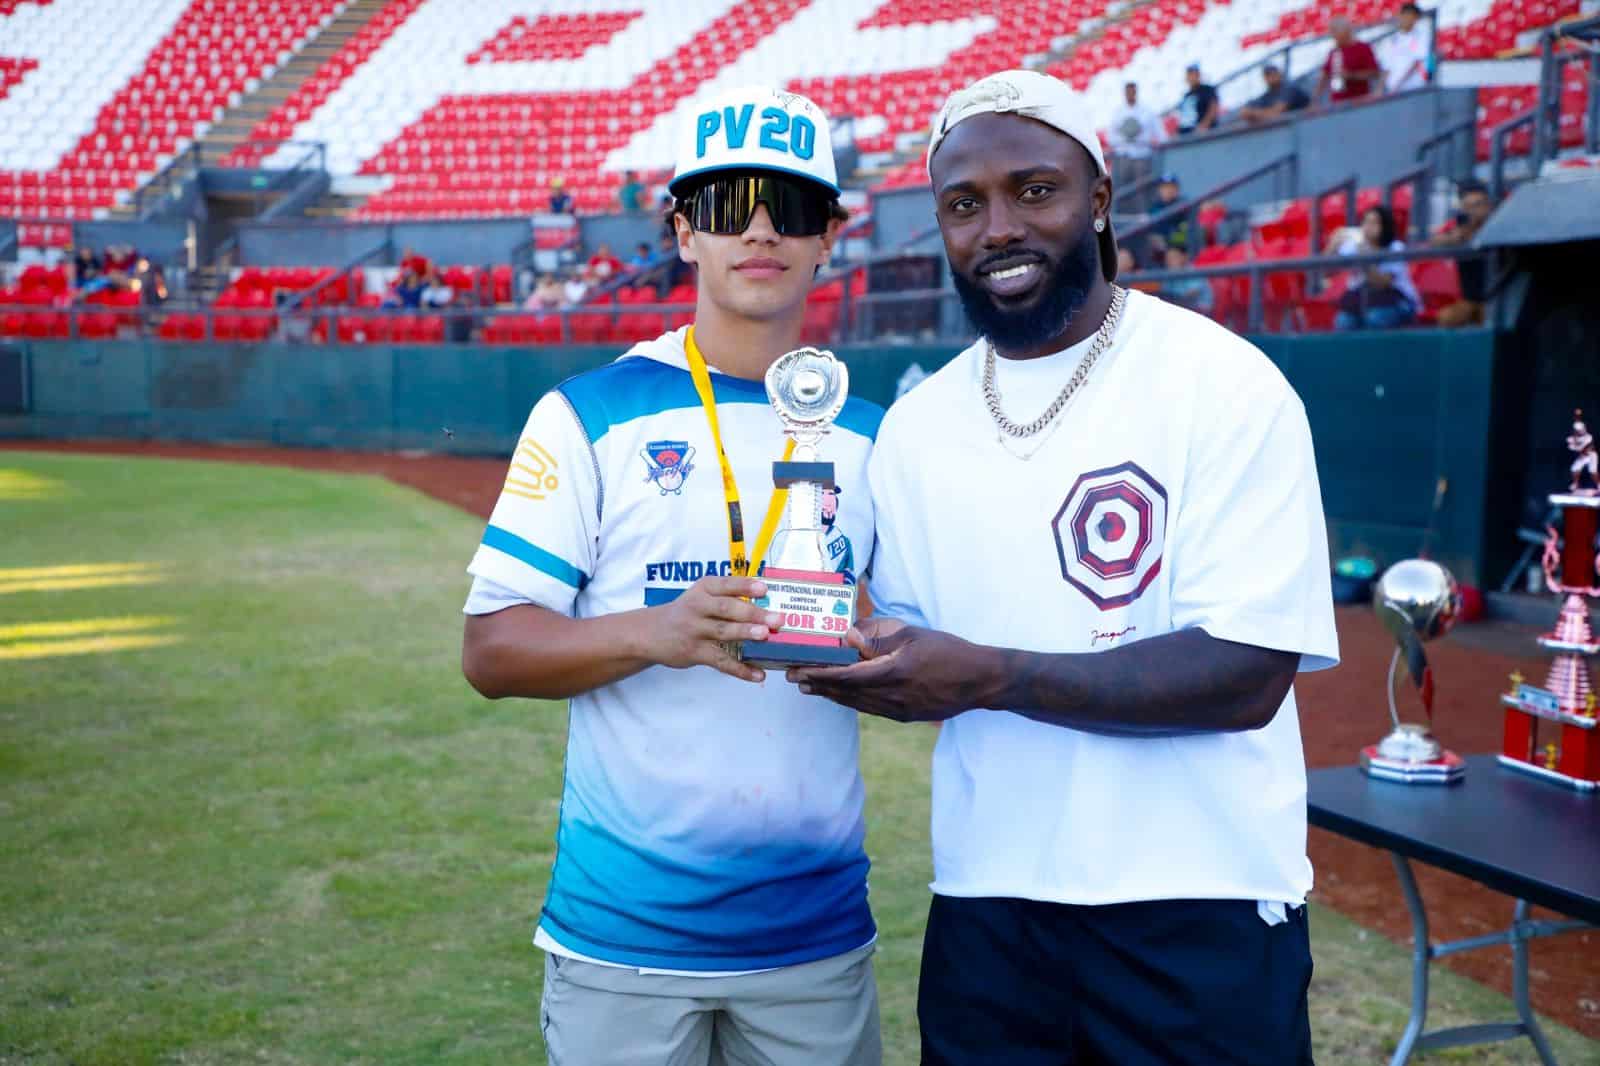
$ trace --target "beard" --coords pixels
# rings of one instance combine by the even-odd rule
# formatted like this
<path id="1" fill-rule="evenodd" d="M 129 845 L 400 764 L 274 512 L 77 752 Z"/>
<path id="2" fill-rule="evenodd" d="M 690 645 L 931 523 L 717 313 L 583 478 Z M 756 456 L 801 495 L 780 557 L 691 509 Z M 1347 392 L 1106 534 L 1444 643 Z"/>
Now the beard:
<path id="1" fill-rule="evenodd" d="M 968 320 L 979 333 L 1000 349 L 1025 350 L 1041 345 L 1062 334 L 1085 303 L 1100 271 L 1098 236 L 1087 226 L 1078 243 L 1057 259 L 1046 259 L 1043 265 L 1046 275 L 1041 284 L 1043 291 L 1036 306 L 1014 311 L 1003 307 L 977 282 L 952 269 L 952 281 Z"/>

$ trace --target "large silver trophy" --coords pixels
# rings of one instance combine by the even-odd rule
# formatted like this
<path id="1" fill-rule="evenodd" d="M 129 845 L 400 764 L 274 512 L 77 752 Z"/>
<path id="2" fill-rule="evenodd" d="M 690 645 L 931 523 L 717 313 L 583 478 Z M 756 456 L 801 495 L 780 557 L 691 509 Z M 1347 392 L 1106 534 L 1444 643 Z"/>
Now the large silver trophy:
<path id="1" fill-rule="evenodd" d="M 767 586 L 767 596 L 757 603 L 784 616 L 783 624 L 766 641 L 742 641 L 739 655 L 744 661 L 775 668 L 802 665 L 839 665 L 858 661 L 859 653 L 842 642 L 855 617 L 856 589 L 848 575 L 834 570 L 829 562 L 822 519 L 822 493 L 835 488 L 833 464 L 818 458 L 818 446 L 843 408 L 848 394 L 848 370 L 832 353 L 806 347 L 786 354 L 773 363 L 764 377 L 768 399 L 795 445 L 791 460 L 774 462 L 774 486 L 789 490 L 788 505 L 761 577 Z"/>
<path id="2" fill-rule="evenodd" d="M 1388 671 L 1387 695 L 1392 731 L 1378 743 L 1361 751 L 1361 768 L 1370 776 L 1411 784 L 1449 784 L 1461 778 L 1465 763 L 1454 753 L 1444 749 L 1431 734 L 1433 678 L 1422 643 L 1443 635 L 1452 628 L 1460 612 L 1460 597 L 1456 581 L 1445 568 L 1429 560 L 1411 559 L 1396 563 L 1383 574 L 1374 588 L 1374 609 L 1397 644 Z M 1395 679 L 1400 660 L 1404 659 L 1427 716 L 1427 724 L 1401 723 L 1395 703 Z"/>

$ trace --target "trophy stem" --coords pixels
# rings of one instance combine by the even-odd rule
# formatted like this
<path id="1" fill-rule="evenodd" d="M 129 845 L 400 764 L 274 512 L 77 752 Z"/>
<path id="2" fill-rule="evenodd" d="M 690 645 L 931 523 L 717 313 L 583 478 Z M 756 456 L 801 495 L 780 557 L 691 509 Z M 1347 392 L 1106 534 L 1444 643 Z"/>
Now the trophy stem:
<path id="1" fill-rule="evenodd" d="M 1397 646 L 1392 655 L 1388 673 L 1386 691 L 1389 711 L 1394 729 L 1397 733 L 1400 729 L 1400 722 L 1397 710 L 1394 689 L 1395 678 L 1399 661 L 1401 656 L 1401 648 Z"/>

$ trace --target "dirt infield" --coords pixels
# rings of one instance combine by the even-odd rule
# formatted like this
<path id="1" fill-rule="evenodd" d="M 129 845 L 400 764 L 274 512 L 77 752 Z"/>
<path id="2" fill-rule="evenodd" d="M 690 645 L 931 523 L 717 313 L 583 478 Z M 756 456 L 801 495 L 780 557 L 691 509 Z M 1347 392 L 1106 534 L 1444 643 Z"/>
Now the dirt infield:
<path id="1" fill-rule="evenodd" d="M 150 456 L 298 466 L 324 470 L 379 474 L 486 517 L 504 478 L 505 460 L 228 446 L 100 442 L 44 443 L 0 441 L 0 448 Z M 1308 765 L 1315 767 L 1352 764 L 1359 749 L 1385 732 L 1383 681 L 1392 644 L 1369 610 L 1351 607 L 1337 612 L 1343 664 L 1336 670 L 1302 676 L 1297 683 Z M 1532 630 L 1498 626 L 1469 628 L 1429 647 L 1437 681 L 1435 730 L 1443 742 L 1463 754 L 1498 751 L 1501 723 L 1496 697 L 1514 667 L 1535 679 L 1543 677 L 1547 661 L 1532 644 Z M 1408 943 L 1410 927 L 1394 873 L 1384 853 L 1314 829 L 1309 844 L 1318 882 L 1313 897 L 1401 944 Z M 1593 1038 L 1600 1038 L 1600 933 L 1590 932 L 1532 942 L 1531 993 L 1535 1008 Z M 1453 875 L 1416 865 L 1435 940 L 1453 939 L 1495 931 L 1509 923 L 1512 901 Z M 1444 964 L 1510 995 L 1510 949 L 1494 948 L 1452 956 Z M 1503 825 L 1499 832 L 1537 832 L 1537 827 Z M 463 567 L 471 545 L 461 548 Z"/>

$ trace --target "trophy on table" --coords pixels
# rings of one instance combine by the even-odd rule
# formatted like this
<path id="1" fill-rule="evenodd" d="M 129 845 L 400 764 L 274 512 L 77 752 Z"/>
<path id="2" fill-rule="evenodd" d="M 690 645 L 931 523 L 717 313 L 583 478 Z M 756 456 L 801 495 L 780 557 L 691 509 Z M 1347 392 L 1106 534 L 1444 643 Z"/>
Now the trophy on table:
<path id="1" fill-rule="evenodd" d="M 1536 638 L 1539 645 L 1554 655 L 1543 688 L 1528 683 L 1519 672 L 1512 674 L 1510 690 L 1499 697 L 1505 709 L 1501 765 L 1593 795 L 1600 791 L 1600 719 L 1588 661 L 1600 652 L 1600 643 L 1591 626 L 1589 600 L 1600 595 L 1600 476 L 1596 445 L 1577 409 L 1566 447 L 1578 457 L 1571 463 L 1569 491 L 1548 496 L 1549 505 L 1561 512 L 1560 529 L 1549 525 L 1542 563 L 1547 589 L 1563 598 L 1553 630 Z M 1590 487 L 1581 487 L 1582 474 L 1588 473 Z"/>
<path id="2" fill-rule="evenodd" d="M 1431 734 L 1433 691 L 1433 677 L 1422 643 L 1443 635 L 1454 625 L 1460 610 L 1460 596 L 1454 577 L 1441 565 L 1424 559 L 1408 559 L 1395 564 L 1382 575 L 1374 588 L 1374 608 L 1397 645 L 1388 670 L 1387 699 L 1393 730 L 1378 743 L 1362 749 L 1360 763 L 1363 772 L 1372 777 L 1409 784 L 1449 784 L 1460 779 L 1466 766 L 1460 756 L 1443 748 Z M 1421 699 L 1428 723 L 1401 723 L 1395 704 L 1395 676 L 1402 657 Z"/>
<path id="3" fill-rule="evenodd" d="M 848 369 L 832 353 L 804 347 L 786 354 L 774 362 L 764 377 L 768 399 L 795 445 L 791 459 L 774 462 L 774 486 L 788 489 L 788 504 L 768 562 L 759 577 L 767 584 L 767 595 L 756 604 L 783 615 L 783 622 L 765 641 L 741 641 L 738 655 L 743 661 L 764 667 L 843 665 L 858 661 L 859 653 L 842 641 L 855 619 L 856 586 L 828 565 L 822 516 L 822 494 L 835 488 L 833 463 L 819 460 L 817 446 L 843 408 L 848 394 Z"/>

